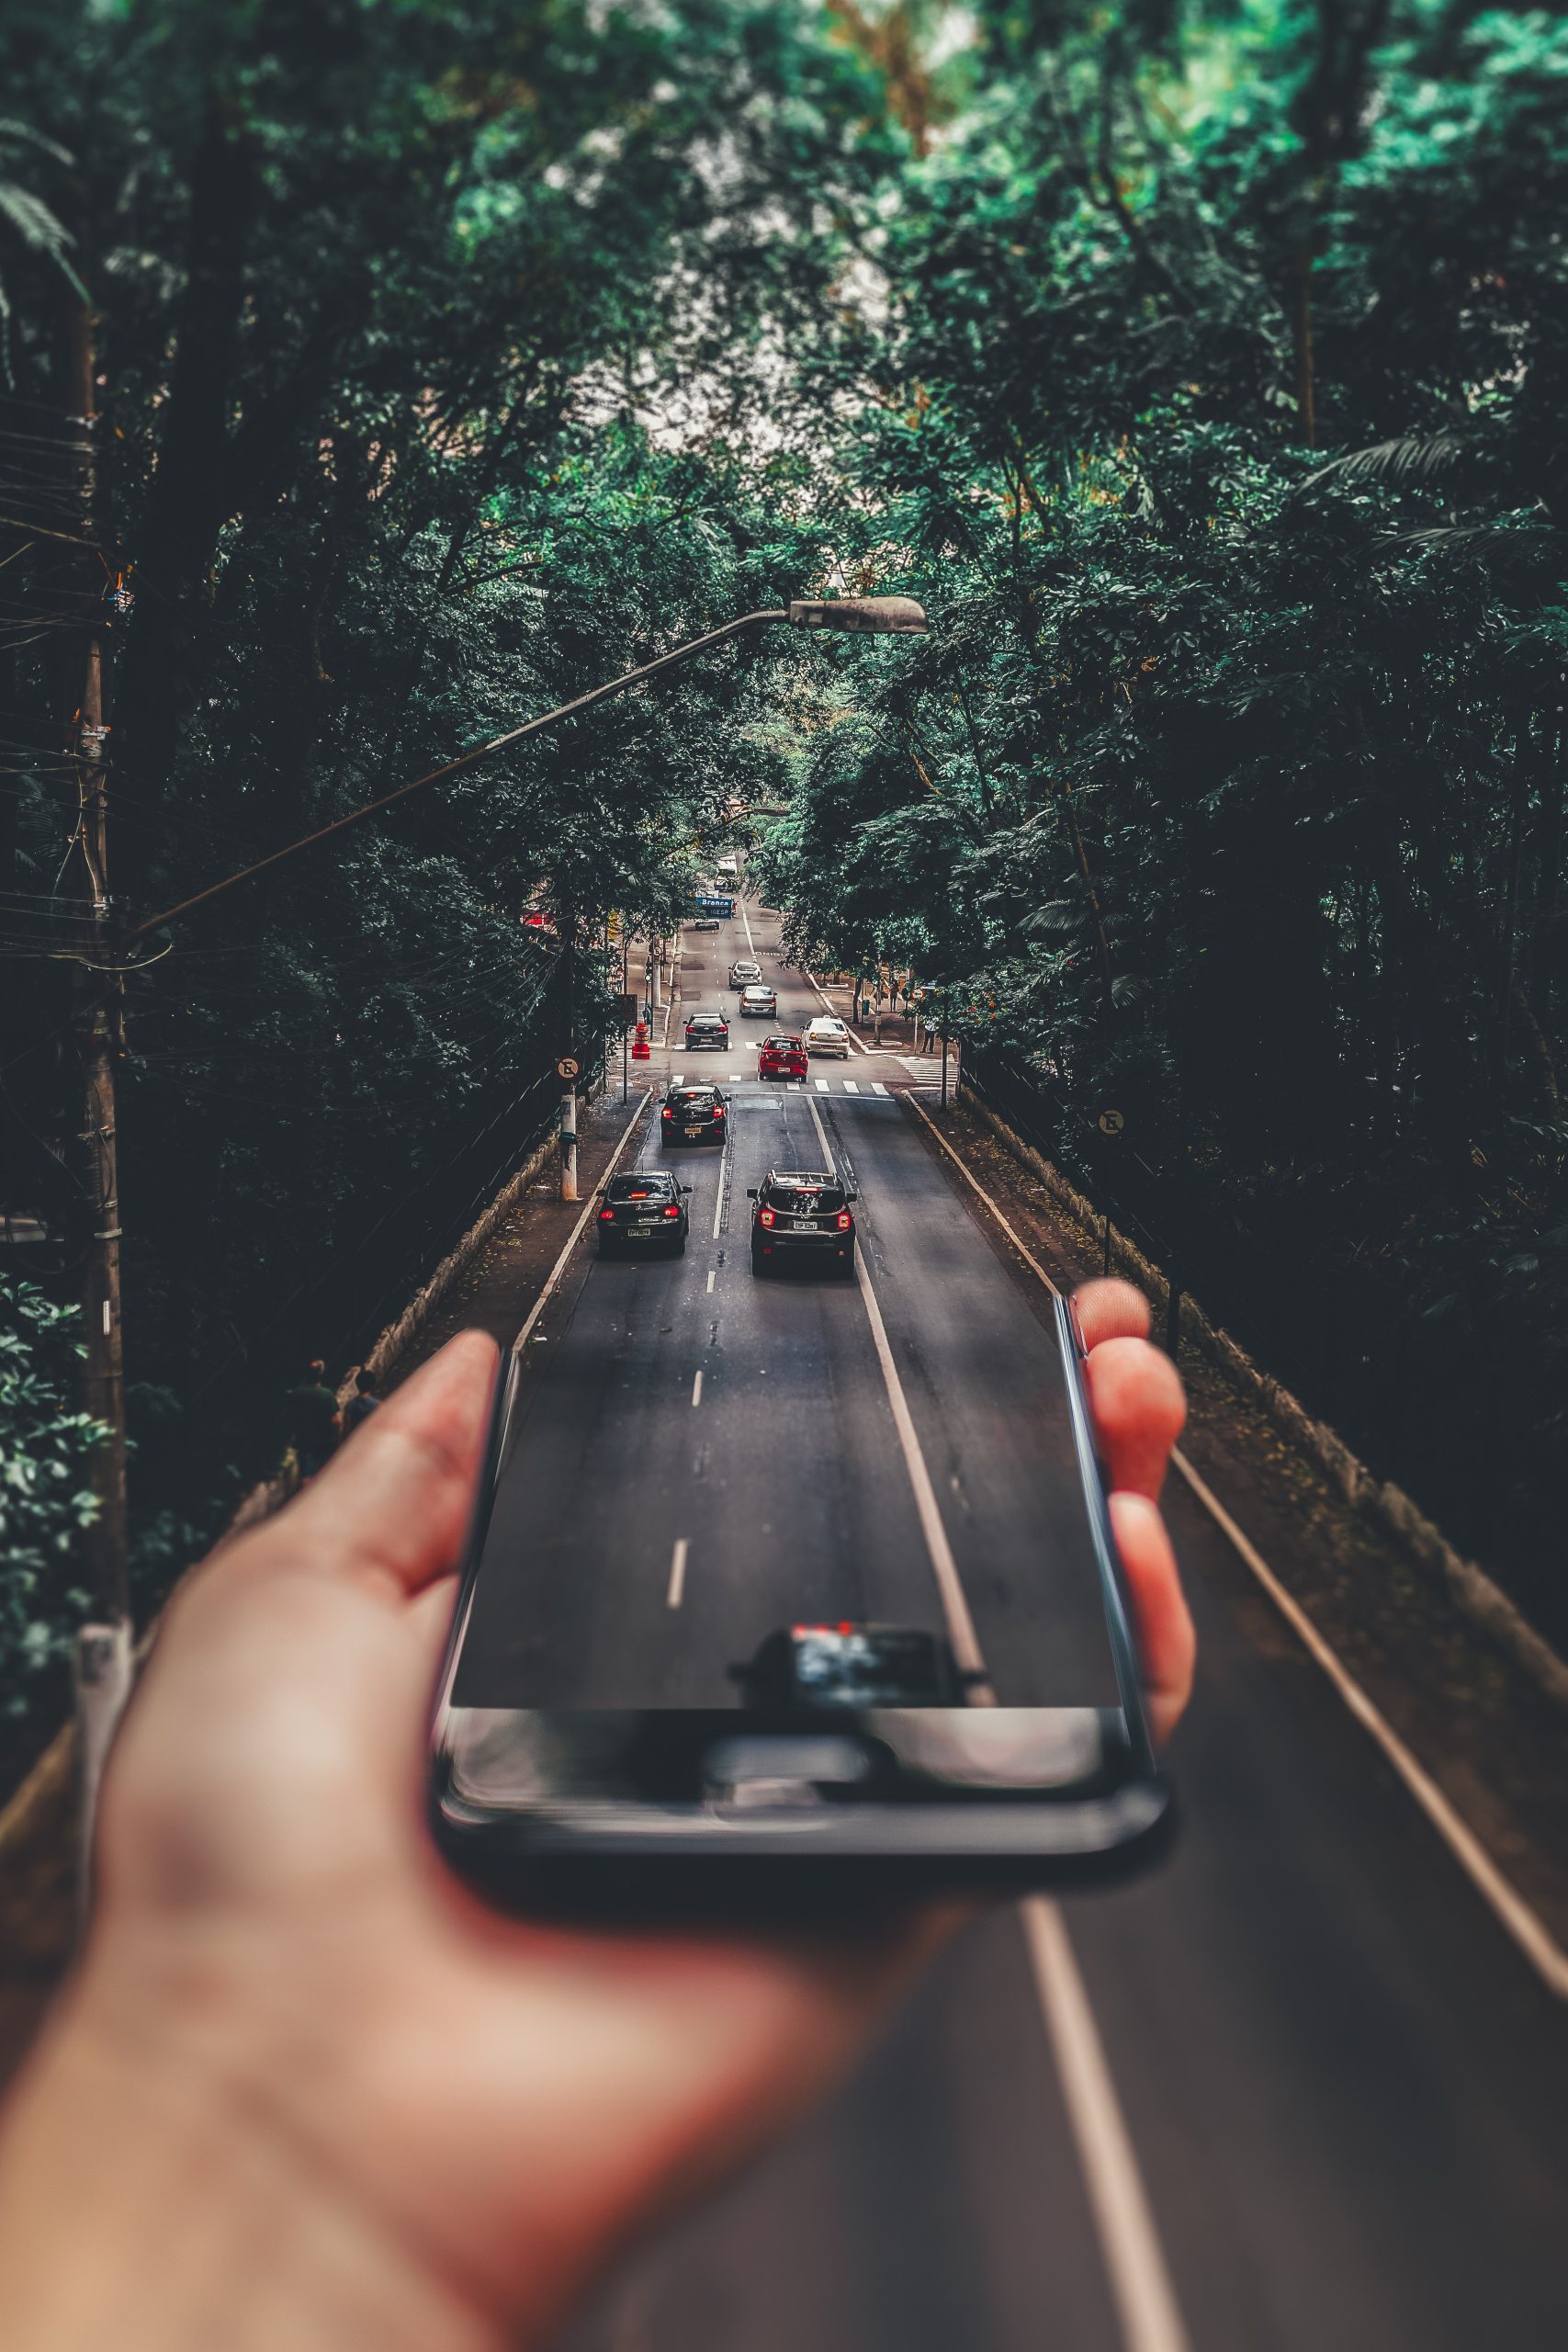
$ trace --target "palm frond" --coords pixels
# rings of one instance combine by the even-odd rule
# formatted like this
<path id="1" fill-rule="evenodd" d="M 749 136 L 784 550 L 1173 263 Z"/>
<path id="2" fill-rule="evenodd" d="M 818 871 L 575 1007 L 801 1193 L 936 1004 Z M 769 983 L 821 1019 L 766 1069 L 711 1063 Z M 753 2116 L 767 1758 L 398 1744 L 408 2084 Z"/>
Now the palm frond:
<path id="1" fill-rule="evenodd" d="M 73 165 L 75 159 L 70 151 L 34 127 L 12 118 L 0 118 L 0 149 L 8 143 L 41 153 L 67 167 Z"/>
<path id="2" fill-rule="evenodd" d="M 1459 435 L 1446 428 L 1433 435 L 1399 436 L 1347 454 L 1325 464 L 1308 478 L 1305 487 L 1309 489 L 1328 480 L 1350 481 L 1381 480 L 1405 485 L 1424 481 L 1464 453 L 1466 445 Z"/>
<path id="3" fill-rule="evenodd" d="M 87 299 L 86 290 L 69 256 L 74 239 L 47 205 L 14 182 L 0 180 L 0 218 L 9 221 L 29 250 L 43 255 L 59 268 L 84 300 Z"/>
<path id="4" fill-rule="evenodd" d="M 1069 900 L 1054 900 L 1041 907 L 1026 919 L 1021 927 L 1027 936 L 1039 936 L 1049 933 L 1074 935 L 1085 931 L 1089 919 L 1087 910 Z"/>

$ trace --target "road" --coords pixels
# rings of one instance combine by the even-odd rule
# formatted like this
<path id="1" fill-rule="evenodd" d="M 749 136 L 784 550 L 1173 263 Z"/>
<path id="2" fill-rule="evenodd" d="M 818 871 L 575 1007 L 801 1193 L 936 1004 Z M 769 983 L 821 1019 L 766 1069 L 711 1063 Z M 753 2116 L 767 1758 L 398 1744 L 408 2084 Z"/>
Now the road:
<path id="1" fill-rule="evenodd" d="M 1182 1489 L 1168 1503 L 1200 1631 L 1201 1685 L 1174 1758 L 1186 1824 L 1179 1857 L 1156 1878 L 1114 1894 L 995 1915 L 964 1939 L 838 2099 L 742 2183 L 637 2260 L 570 2334 L 570 2352 L 1456 2352 L 1559 2339 L 1567 2299 L 1564 2018 L 1329 1684 L 1269 1615 L 1220 1531 Z M 723 1667 L 790 1616 L 873 1616 L 940 1625 L 944 1613 L 863 1291 L 852 1284 L 752 1277 L 744 1192 L 771 1164 L 819 1164 L 824 1143 L 860 1185 L 863 1264 L 974 1626 L 1003 1702 L 1076 1703 L 1110 1695 L 1087 1579 L 1042 1572 L 1074 1537 L 1070 1472 L 1042 1308 L 897 1095 L 936 1076 L 890 1054 L 815 1068 L 805 1091 L 761 1085 L 724 975 L 750 935 L 792 1024 L 822 1009 L 806 980 L 776 965 L 776 926 L 751 909 L 719 935 L 687 935 L 682 1006 L 731 1011 L 731 1055 L 657 1057 L 650 1074 L 739 1074 L 728 1148 L 678 1158 L 694 1188 L 689 1253 L 665 1264 L 593 1263 L 533 1363 L 528 1413 L 497 1503 L 527 1560 L 477 1607 L 461 1695 L 483 1704 L 526 1687 L 558 1702 L 728 1704 Z M 627 1150 L 657 1157 L 646 1119 Z"/>

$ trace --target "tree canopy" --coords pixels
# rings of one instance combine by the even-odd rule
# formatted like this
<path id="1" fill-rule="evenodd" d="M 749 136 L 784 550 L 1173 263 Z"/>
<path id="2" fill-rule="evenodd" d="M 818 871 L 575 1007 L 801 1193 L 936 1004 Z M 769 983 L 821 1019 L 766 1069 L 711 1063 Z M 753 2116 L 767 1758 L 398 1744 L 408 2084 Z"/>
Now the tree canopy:
<path id="1" fill-rule="evenodd" d="M 0 131 L 0 928 L 6 1204 L 69 1223 L 77 1096 L 69 987 L 83 881 L 75 785 L 83 616 L 110 618 L 113 892 L 145 914 L 529 716 L 743 610 L 809 592 L 908 589 L 934 616 L 920 647 L 782 645 L 719 656 L 559 729 L 192 914 L 130 983 L 119 1085 L 140 1523 L 207 1510 L 265 1444 L 269 1401 L 299 1354 L 359 1347 L 537 1126 L 565 1014 L 562 944 L 574 944 L 573 1032 L 590 1051 L 608 1014 L 603 919 L 666 926 L 734 802 L 787 804 L 759 853 L 800 953 L 894 961 L 944 989 L 977 1059 L 1037 1091 L 1079 1172 L 1121 1187 L 1346 1432 L 1553 1613 L 1541 1496 L 1563 1433 L 1563 748 L 1568 29 L 1558 16 L 1417 0 L 1212 6 L 676 0 L 660 10 L 587 0 L 12 2 L 0 38 L 9 121 Z M 96 344 L 92 513 L 63 352 L 85 287 Z M 1074 1140 L 1114 1100 L 1134 1148 L 1115 1170 Z"/>

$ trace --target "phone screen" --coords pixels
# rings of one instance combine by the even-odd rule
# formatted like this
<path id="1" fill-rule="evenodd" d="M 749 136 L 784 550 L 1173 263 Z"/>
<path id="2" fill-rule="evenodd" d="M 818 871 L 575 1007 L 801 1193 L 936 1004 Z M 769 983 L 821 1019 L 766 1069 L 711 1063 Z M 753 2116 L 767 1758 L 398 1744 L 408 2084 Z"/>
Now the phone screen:
<path id="1" fill-rule="evenodd" d="M 753 1090 L 753 1115 L 769 1123 L 754 1154 L 732 1097 L 726 1161 L 680 1199 L 706 1248 L 595 1261 L 565 1328 L 525 1348 L 449 1666 L 442 1739 L 469 1801 L 503 1809 L 753 1808 L 1077 1795 L 1119 1787 L 1149 1761 L 1134 1657 L 1064 1310 L 1044 1313 L 1008 1278 L 895 1103 L 876 1104 L 879 1157 L 897 1156 L 899 1219 L 882 1222 L 868 1255 L 863 1183 L 840 1129 L 826 1154 L 800 1098 Z M 853 1219 L 845 1261 L 775 1268 L 757 1260 L 760 1204 L 834 1233 L 846 1212 Z M 658 1233 L 671 1203 L 669 1171 L 637 1163 L 603 1203 Z M 976 1250 L 990 1259 L 984 1293 L 964 1278 Z M 750 1156 L 762 1160 L 755 1198 L 742 1182 Z M 897 1252 L 911 1210 L 919 1248 Z M 800 1128 L 781 1155 L 776 1128 Z"/>

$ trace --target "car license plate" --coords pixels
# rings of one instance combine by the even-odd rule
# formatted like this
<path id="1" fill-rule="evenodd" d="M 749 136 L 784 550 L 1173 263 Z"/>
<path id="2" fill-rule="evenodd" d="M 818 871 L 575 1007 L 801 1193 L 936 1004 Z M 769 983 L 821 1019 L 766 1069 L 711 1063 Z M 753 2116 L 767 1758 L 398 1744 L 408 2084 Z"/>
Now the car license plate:
<path id="1" fill-rule="evenodd" d="M 814 1218 L 797 1216 L 791 1220 L 792 1229 L 798 1232 L 814 1232 L 818 1229 Z"/>
<path id="2" fill-rule="evenodd" d="M 703 1131 L 701 1125 L 688 1125 L 684 1129 L 685 1136 L 689 1138 L 699 1137 Z"/>
<path id="3" fill-rule="evenodd" d="M 656 1229 L 650 1223 L 632 1224 L 627 1229 L 632 1238 L 651 1238 Z"/>

